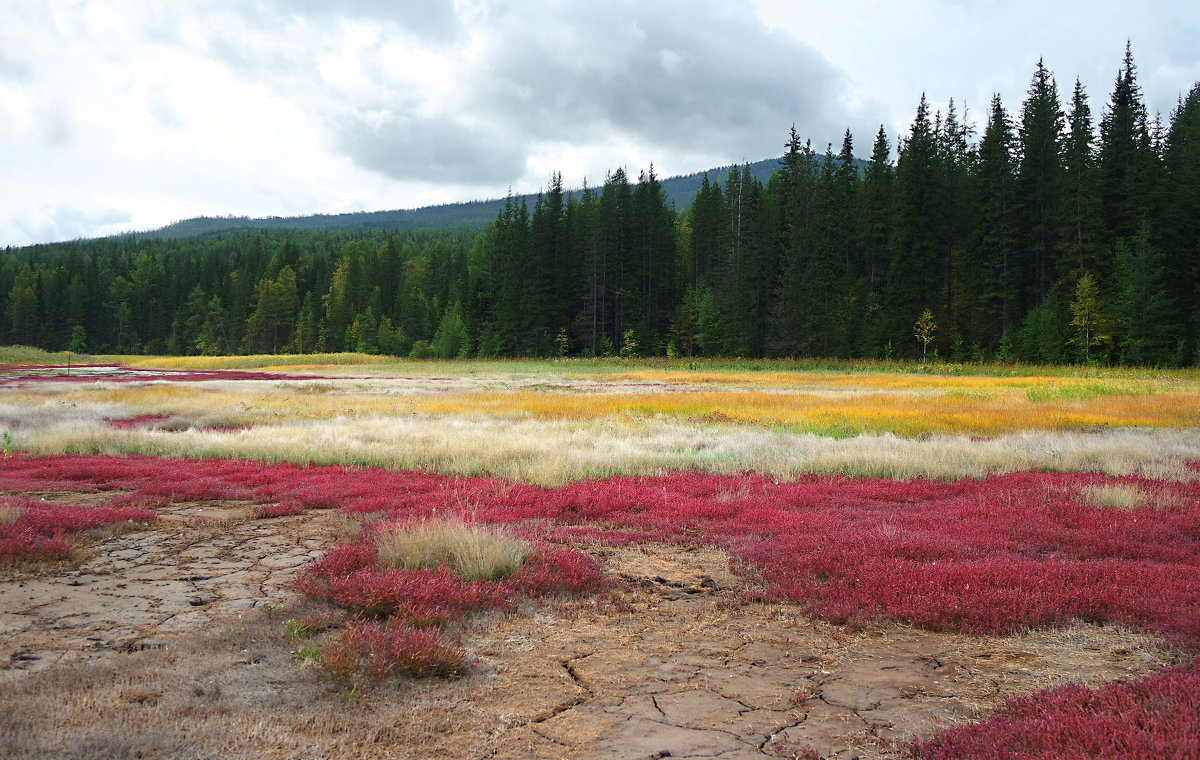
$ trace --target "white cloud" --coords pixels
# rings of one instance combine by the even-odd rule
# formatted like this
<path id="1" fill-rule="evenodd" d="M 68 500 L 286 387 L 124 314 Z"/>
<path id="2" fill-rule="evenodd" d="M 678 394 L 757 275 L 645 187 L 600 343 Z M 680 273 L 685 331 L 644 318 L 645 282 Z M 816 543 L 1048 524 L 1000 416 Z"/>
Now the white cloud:
<path id="1" fill-rule="evenodd" d="M 870 0 L 824 4 L 769 0 L 574 3 L 566 0 L 421 0 L 401 4 L 385 0 L 207 0 L 186 4 L 149 4 L 136 0 L 0 0 L 0 224 L 0 246 L 132 227 L 145 228 L 200 214 L 281 215 L 407 207 L 537 190 L 556 169 L 572 185 L 622 166 L 635 173 L 653 162 L 662 176 L 779 154 L 791 123 L 820 149 L 850 127 L 863 154 L 882 121 L 893 140 L 907 128 L 922 90 L 937 107 L 951 97 L 981 119 L 992 92 L 1000 92 L 1011 112 L 1017 110 L 1039 55 L 1056 74 L 1064 96 L 1078 72 L 1100 114 L 1130 35 L 1150 109 L 1166 112 L 1200 75 L 1198 14 L 1181 3 L 1106 8 L 1076 0 L 1064 4 Z"/>

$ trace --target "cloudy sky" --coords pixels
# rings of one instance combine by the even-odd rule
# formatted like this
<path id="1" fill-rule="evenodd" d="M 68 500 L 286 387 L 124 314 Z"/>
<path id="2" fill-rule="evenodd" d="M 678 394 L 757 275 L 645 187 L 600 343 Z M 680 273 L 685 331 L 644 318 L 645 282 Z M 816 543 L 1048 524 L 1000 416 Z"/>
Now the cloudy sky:
<path id="1" fill-rule="evenodd" d="M 849 127 L 863 156 L 881 123 L 893 140 L 908 128 L 922 92 L 941 109 L 951 97 L 977 121 L 997 91 L 1012 114 L 1018 113 L 1037 59 L 1042 56 L 1066 97 L 1078 75 L 1087 88 L 1097 117 L 1107 101 L 1129 37 L 1149 110 L 1165 116 L 1200 77 L 1200 5 L 1172 0 L 1146 0 L 1142 3 L 1038 0 L 852 0 L 813 3 L 784 0 L 286 0 L 0 0 L 0 247 L 150 228 L 197 215 L 290 215 L 404 208 L 536 191 L 558 170 L 568 186 L 603 183 L 605 172 L 624 165 L 633 174 L 653 163 L 661 177 L 780 154 L 790 125 L 821 149 Z"/>

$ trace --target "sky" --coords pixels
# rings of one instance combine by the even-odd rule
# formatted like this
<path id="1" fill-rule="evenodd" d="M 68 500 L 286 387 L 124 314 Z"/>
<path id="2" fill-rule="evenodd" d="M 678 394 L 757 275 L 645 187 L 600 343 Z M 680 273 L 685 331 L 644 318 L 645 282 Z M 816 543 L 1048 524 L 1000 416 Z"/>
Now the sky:
<path id="1" fill-rule="evenodd" d="M 602 184 L 607 173 L 623 166 L 632 177 L 652 165 L 660 178 L 781 155 L 791 125 L 820 152 L 850 129 L 858 156 L 866 157 L 881 124 L 893 145 L 908 130 L 923 92 L 933 108 L 944 110 L 950 98 L 980 130 L 994 92 L 1017 118 L 1039 57 L 1055 76 L 1065 106 L 1077 76 L 1087 89 L 1095 119 L 1104 111 L 1129 39 L 1146 105 L 1164 119 L 1200 78 L 1200 4 L 1167 0 L 1134 3 L 1039 0 L 852 0 L 819 3 L 780 0 L 185 0 L 0 0 L 0 248 L 149 229 L 194 216 L 282 216 L 408 208 L 539 191 L 559 171 L 568 187 Z"/>

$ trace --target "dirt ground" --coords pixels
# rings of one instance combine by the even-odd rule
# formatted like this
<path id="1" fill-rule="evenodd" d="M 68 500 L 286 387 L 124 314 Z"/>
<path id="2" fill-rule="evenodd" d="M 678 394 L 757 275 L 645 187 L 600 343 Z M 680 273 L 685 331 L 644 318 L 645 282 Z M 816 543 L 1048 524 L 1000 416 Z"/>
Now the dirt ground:
<path id="1" fill-rule="evenodd" d="M 1091 685 L 1143 675 L 1175 659 L 1150 636 L 1089 624 L 1010 638 L 932 633 L 893 624 L 855 633 L 808 619 L 793 606 L 745 601 L 745 580 L 731 572 L 723 551 L 654 546 L 594 550 L 621 588 L 596 600 L 550 602 L 476 620 L 462 637 L 473 663 L 464 676 L 450 681 L 389 681 L 358 696 L 345 695 L 295 658 L 284 621 L 307 612 L 289 589 L 296 570 L 354 531 L 349 519 L 329 511 L 269 520 L 252 520 L 248 503 L 171 504 L 151 528 L 95 540 L 76 565 L 0 575 L 0 757 L 9 758 L 725 758 L 801 757 L 810 748 L 824 758 L 899 758 L 909 737 L 987 715 L 1010 697 L 1073 680 Z M 37 494 L 76 503 L 91 496 Z"/>

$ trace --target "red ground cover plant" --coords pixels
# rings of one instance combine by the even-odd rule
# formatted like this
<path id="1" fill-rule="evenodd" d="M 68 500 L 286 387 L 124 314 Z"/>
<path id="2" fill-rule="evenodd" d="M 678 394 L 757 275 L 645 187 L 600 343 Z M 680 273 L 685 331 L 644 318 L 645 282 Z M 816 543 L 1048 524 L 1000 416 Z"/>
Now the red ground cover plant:
<path id="1" fill-rule="evenodd" d="M 114 506 L 152 506 L 178 501 L 233 499 L 399 517 L 465 513 L 477 522 L 507 524 L 517 534 L 558 542 L 582 541 L 615 544 L 653 541 L 720 545 L 758 571 L 771 592 L 806 606 L 813 613 L 837 622 L 862 622 L 874 617 L 896 618 L 934 629 L 1003 633 L 1078 619 L 1120 622 L 1192 643 L 1200 642 L 1200 483 L 1172 483 L 1084 474 L 1024 473 L 950 482 L 809 476 L 784 484 L 756 475 L 718 476 L 689 471 L 657 477 L 620 477 L 578 482 L 556 490 L 496 480 L 357 467 L 274 464 L 236 460 L 177 460 L 142 457 L 58 456 L 35 458 L 19 456 L 0 462 L 0 487 L 10 492 L 128 490 L 110 503 Z M 1088 506 L 1079 494 L 1087 485 L 1125 484 L 1152 494 L 1159 508 L 1128 511 Z"/>
<path id="2" fill-rule="evenodd" d="M 0 522 L 0 565 L 21 561 L 33 561 L 45 559 L 61 559 L 68 556 L 71 550 L 70 537 L 87 530 L 120 522 L 149 522 L 156 519 L 155 513 L 146 509 L 105 507 L 95 508 L 47 503 L 23 498 L 0 498 L 0 505 L 7 513 L 16 515 L 15 520 Z"/>
<path id="3" fill-rule="evenodd" d="M 300 505 L 290 501 L 277 504 L 258 505 L 251 511 L 254 517 L 260 519 L 265 519 L 299 515 L 304 513 L 305 509 Z"/>
<path id="4" fill-rule="evenodd" d="M 441 633 L 437 629 L 417 627 L 398 619 L 383 621 L 354 621 L 344 626 L 340 638 L 320 648 L 321 666 L 331 680 L 346 685 L 360 684 L 362 678 L 378 681 L 395 674 L 418 678 L 456 676 L 464 663 L 464 653 L 460 648 L 443 643 Z"/>
<path id="5" fill-rule="evenodd" d="M 913 756 L 925 760 L 957 760 L 961 758 L 997 760 L 1077 758 L 1186 760 L 1200 757 L 1200 664 L 1196 661 L 1127 683 L 1111 683 L 1097 690 L 1071 685 L 1012 700 L 1000 714 L 980 723 L 948 729 L 929 741 L 915 741 L 910 749 Z"/>
<path id="6" fill-rule="evenodd" d="M 0 462 L 0 488 L 10 492 L 130 490 L 114 502 L 140 506 L 179 500 L 237 499 L 359 512 L 387 520 L 450 513 L 483 523 L 506 524 L 510 532 L 537 541 L 541 558 L 492 587 L 455 579 L 443 571 L 381 571 L 368 544 L 346 545 L 331 552 L 301 575 L 301 590 L 354 612 L 349 646 L 362 672 L 371 673 L 373 652 L 436 651 L 427 636 L 409 641 L 416 631 L 524 593 L 586 590 L 599 570 L 582 554 L 549 546 L 546 542 L 712 544 L 730 550 L 738 568 L 760 579 L 768 596 L 787 598 L 830 620 L 853 623 L 888 617 L 935 629 L 1002 633 L 1074 621 L 1116 622 L 1156 632 L 1194 651 L 1200 646 L 1200 482 L 1164 482 L 1090 474 L 1022 473 L 950 482 L 809 476 L 784 484 L 753 474 L 718 476 L 694 472 L 583 481 L 553 490 L 498 480 L 337 466 L 325 467 L 233 461 L 71 456 L 35 458 L 19 456 Z M 1031 696 L 991 722 L 957 729 L 919 749 L 923 757 L 1196 757 L 1196 664 L 1094 692 L 1074 688 Z M 1136 487 L 1154 507 L 1130 511 L 1090 506 L 1081 494 L 1090 486 Z M 1082 755 L 1065 748 L 1100 734 L 1115 743 Z M 1012 746 L 1009 755 L 968 748 L 974 746 Z M 1046 737 L 1047 744 L 1019 744 L 1033 734 Z"/>
<path id="7" fill-rule="evenodd" d="M 151 427 L 160 423 L 164 423 L 171 419 L 169 415 L 149 414 L 144 414 L 126 418 L 104 418 L 105 423 L 111 427 L 118 429 L 133 429 L 141 427 Z"/>

